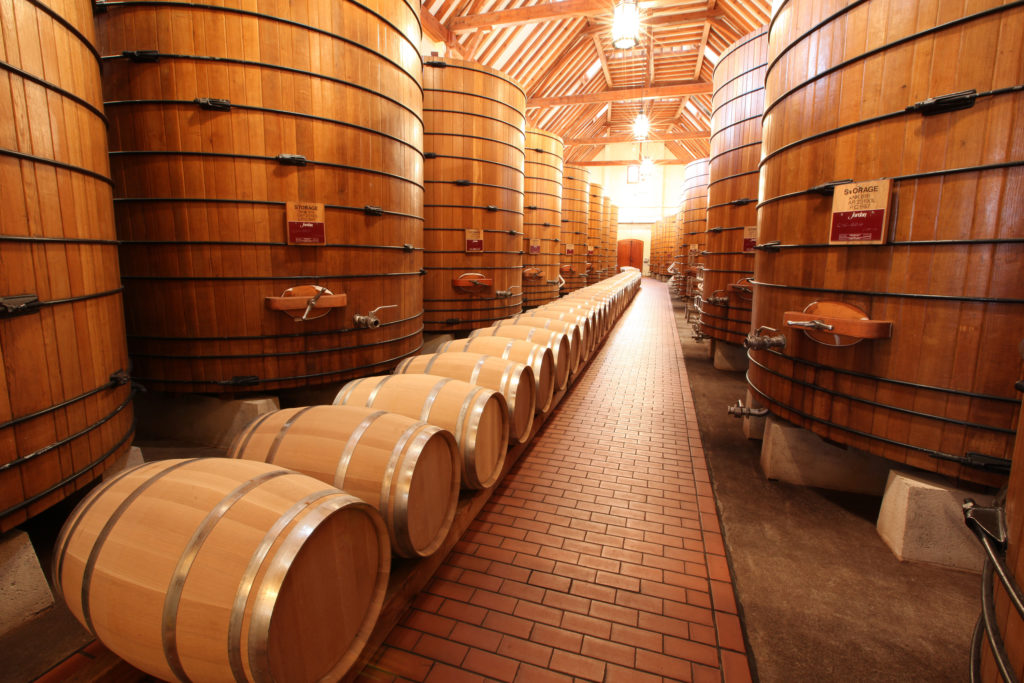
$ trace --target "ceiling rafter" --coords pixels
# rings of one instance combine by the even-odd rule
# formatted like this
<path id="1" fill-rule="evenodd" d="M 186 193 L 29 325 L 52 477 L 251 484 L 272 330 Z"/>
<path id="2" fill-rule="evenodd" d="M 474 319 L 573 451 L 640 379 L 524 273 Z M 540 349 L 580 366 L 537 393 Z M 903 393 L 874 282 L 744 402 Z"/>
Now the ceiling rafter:
<path id="1" fill-rule="evenodd" d="M 527 101 L 527 108 L 566 106 L 564 105 L 604 102 L 623 102 L 699 94 L 711 94 L 711 83 L 702 81 L 690 81 L 684 83 L 651 87 L 640 87 L 613 89 L 589 94 L 574 95 L 557 97 L 544 97 L 532 98 Z"/>
<path id="2" fill-rule="evenodd" d="M 573 16 L 591 16 L 607 14 L 610 6 L 608 0 L 562 0 L 558 2 L 544 3 L 511 9 L 455 17 L 448 24 L 447 28 L 453 32 L 460 32 L 481 28 L 536 23 L 560 19 Z M 724 14 L 721 10 L 702 10 L 668 15 L 663 19 L 655 16 L 654 21 L 671 23 L 700 22 Z"/>
<path id="3" fill-rule="evenodd" d="M 582 138 L 568 138 L 563 141 L 566 146 L 585 145 L 602 145 L 629 142 L 640 142 L 631 134 L 617 134 L 619 135 L 597 136 Z M 650 142 L 672 142 L 684 140 L 708 138 L 710 134 L 710 130 L 689 130 L 691 131 L 672 132 L 661 134 L 654 134 L 647 137 L 645 141 Z"/>

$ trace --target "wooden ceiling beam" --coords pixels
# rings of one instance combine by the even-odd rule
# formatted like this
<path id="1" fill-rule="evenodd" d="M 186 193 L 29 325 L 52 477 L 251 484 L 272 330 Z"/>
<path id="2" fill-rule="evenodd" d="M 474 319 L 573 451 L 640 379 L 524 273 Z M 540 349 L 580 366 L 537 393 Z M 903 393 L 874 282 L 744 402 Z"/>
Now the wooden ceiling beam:
<path id="1" fill-rule="evenodd" d="M 425 6 L 421 5 L 420 13 L 423 30 L 432 40 L 443 43 L 447 46 L 448 50 L 452 52 L 458 57 L 462 58 L 465 56 L 455 34 L 444 26 Z"/>
<path id="2" fill-rule="evenodd" d="M 607 57 L 604 51 L 601 39 L 598 33 L 594 33 L 592 36 L 593 41 L 603 72 L 607 89 L 613 87 L 612 78 L 609 69 Z"/>
<path id="3" fill-rule="evenodd" d="M 640 163 L 637 159 L 627 160 L 616 159 L 618 160 L 575 161 L 572 162 L 573 165 L 582 166 L 592 166 L 599 167 L 604 166 L 608 167 L 637 165 Z M 684 165 L 690 162 L 677 159 L 661 159 L 652 161 L 655 165 L 662 166 Z"/>
<path id="4" fill-rule="evenodd" d="M 527 108 L 551 107 L 564 106 L 576 104 L 586 104 L 610 102 L 622 102 L 661 98 L 671 98 L 689 95 L 710 94 L 712 90 L 712 84 L 705 81 L 689 81 L 683 83 L 653 87 L 640 87 L 611 89 L 589 94 L 554 97 L 544 97 L 530 98 L 527 102 Z"/>
<path id="5" fill-rule="evenodd" d="M 699 78 L 702 68 L 704 59 L 704 55 L 708 40 L 711 26 L 711 21 L 706 21 L 704 26 L 701 40 L 699 44 L 696 57 L 697 59 L 693 77 L 695 79 Z"/>
<path id="6" fill-rule="evenodd" d="M 526 7 L 455 17 L 449 22 L 447 28 L 454 33 L 483 28 L 542 22 L 555 20 L 573 16 L 608 15 L 610 7 L 608 0 L 562 0 L 558 2 L 543 3 Z M 699 23 L 724 14 L 721 10 L 700 10 L 660 16 L 652 18 L 652 25 L 666 25 L 662 22 L 679 23 Z"/>
<path id="7" fill-rule="evenodd" d="M 631 134 L 619 134 L 600 137 L 577 138 L 564 140 L 565 146 L 588 145 L 601 145 L 628 142 L 640 142 Z M 710 130 L 697 130 L 695 131 L 685 131 L 660 135 L 656 134 L 649 136 L 645 141 L 652 142 L 674 142 L 684 140 L 709 138 Z"/>

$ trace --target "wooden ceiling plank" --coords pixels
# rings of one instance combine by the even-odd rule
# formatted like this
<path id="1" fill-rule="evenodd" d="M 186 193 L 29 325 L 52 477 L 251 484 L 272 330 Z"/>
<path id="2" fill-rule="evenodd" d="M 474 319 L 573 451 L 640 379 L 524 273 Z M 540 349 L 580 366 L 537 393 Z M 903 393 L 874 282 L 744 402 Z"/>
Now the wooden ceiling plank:
<path id="1" fill-rule="evenodd" d="M 424 32 L 434 41 L 441 42 L 445 44 L 449 51 L 453 52 L 458 57 L 464 57 L 462 48 L 456 35 L 441 24 L 439 20 L 423 6 L 421 4 L 421 20 Z"/>
<path id="2" fill-rule="evenodd" d="M 708 39 L 711 27 L 711 22 L 707 21 L 704 25 L 702 36 L 697 51 L 697 59 L 696 66 L 694 70 L 693 78 L 695 79 L 699 78 L 704 61 L 704 54 Z"/>
<path id="3" fill-rule="evenodd" d="M 597 144 L 602 145 L 626 142 L 639 142 L 633 135 L 627 134 L 610 135 L 603 137 L 569 138 L 564 141 L 566 146 L 585 145 Z M 692 130 L 650 135 L 646 140 L 650 142 L 674 142 L 693 139 L 707 139 L 710 135 L 710 130 Z"/>
<path id="4" fill-rule="evenodd" d="M 608 60 L 604 50 L 602 40 L 599 34 L 596 33 L 592 35 L 594 46 L 601 64 L 607 88 L 613 88 L 613 82 L 609 67 Z"/>
<path id="5" fill-rule="evenodd" d="M 453 32 L 460 32 L 486 27 L 493 27 L 549 21 L 575 16 L 607 15 L 610 8 L 609 0 L 562 0 L 558 2 L 544 3 L 506 10 L 455 17 L 448 24 L 447 28 Z M 669 23 L 699 22 L 724 14 L 721 10 L 701 10 L 670 15 L 676 17 Z"/>
<path id="6" fill-rule="evenodd" d="M 527 101 L 527 107 L 546 107 L 593 103 L 633 101 L 660 98 L 672 98 L 684 95 L 710 94 L 712 89 L 711 83 L 704 81 L 691 81 L 678 84 L 657 86 L 649 88 L 645 87 L 624 88 L 607 90 L 595 93 L 556 97 L 548 97 L 532 98 Z"/>

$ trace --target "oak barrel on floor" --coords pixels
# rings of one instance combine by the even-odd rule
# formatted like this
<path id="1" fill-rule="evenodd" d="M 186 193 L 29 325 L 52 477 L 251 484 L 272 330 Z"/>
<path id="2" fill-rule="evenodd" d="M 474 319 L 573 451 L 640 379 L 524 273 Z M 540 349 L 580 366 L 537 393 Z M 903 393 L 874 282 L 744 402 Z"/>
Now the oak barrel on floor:
<path id="1" fill-rule="evenodd" d="M 374 6 L 325 0 L 285 3 L 237 0 L 190 4 L 160 0 L 107 3 L 97 16 L 104 67 L 104 94 L 108 116 L 130 349 L 138 378 L 148 387 L 177 392 L 240 392 L 312 385 L 383 371 L 422 345 L 422 107 L 419 9 L 401 0 L 386 0 Z"/>
<path id="2" fill-rule="evenodd" d="M 767 64 L 767 29 L 763 28 L 741 38 L 726 49 L 715 66 L 713 80 L 708 190 L 707 235 L 704 275 L 705 299 L 700 306 L 700 329 L 703 335 L 728 343 L 741 344 L 750 330 L 750 315 L 755 252 L 759 166 L 761 151 L 761 116 L 764 105 L 764 83 Z"/>
<path id="3" fill-rule="evenodd" d="M 557 299 L 559 294 L 558 279 L 562 225 L 563 164 L 564 146 L 561 136 L 536 128 L 526 128 L 525 168 L 523 286 L 524 306 L 536 306 Z"/>
<path id="4" fill-rule="evenodd" d="M 773 413 L 830 439 L 921 468 L 994 484 L 994 476 L 964 464 L 976 454 L 1001 460 L 1010 459 L 1019 403 L 1007 378 L 1021 376 L 1022 362 L 1016 350 L 1024 317 L 1024 220 L 1024 31 L 1024 6 L 992 0 L 943 6 L 887 0 L 811 2 L 804 0 L 781 3 L 770 26 L 762 161 L 753 327 L 768 326 L 786 338 L 786 347 L 751 351 L 750 384 Z M 886 181 L 892 188 L 885 223 L 831 230 L 833 199 L 847 197 L 847 180 L 865 182 L 859 189 L 883 193 Z M 823 304 L 847 310 L 847 315 L 820 314 L 873 335 L 851 346 L 826 345 L 855 341 L 848 335 L 831 338 L 787 322 L 813 324 Z M 863 236 L 880 238 L 881 245 L 854 242 Z"/>
<path id="5" fill-rule="evenodd" d="M 522 287 L 524 198 L 525 95 L 520 86 L 499 71 L 474 62 L 448 58 L 427 57 L 424 64 L 425 182 L 424 217 L 426 330 L 434 332 L 462 331 L 482 327 L 521 310 L 523 301 Z"/>
<path id="6" fill-rule="evenodd" d="M 355 661 L 372 630 L 383 601 L 390 568 L 390 552 L 385 525 L 374 507 L 321 481 L 264 463 L 216 458 L 157 461 L 124 471 L 91 492 L 68 518 L 55 547 L 52 578 L 72 614 L 110 650 L 139 669 L 163 680 L 224 681 L 300 681 L 339 680 Z"/>
<path id="7" fill-rule="evenodd" d="M 354 380 L 343 387 L 334 400 L 335 405 L 352 405 L 391 411 L 444 428 L 454 435 L 460 451 L 461 486 L 468 489 L 484 489 L 494 484 L 501 472 L 509 440 L 509 423 L 505 401 L 500 392 L 458 380 L 423 374 L 399 374 Z"/>
<path id="8" fill-rule="evenodd" d="M 438 347 L 438 352 L 459 352 L 480 353 L 531 366 L 535 383 L 535 412 L 544 413 L 551 407 L 555 385 L 555 363 L 554 354 L 545 346 L 525 341 L 507 338 L 483 336 L 472 338 L 449 341 Z"/>
<path id="9" fill-rule="evenodd" d="M 0 5 L 0 158 L 0 357 L 0 534 L 54 504 L 100 476 L 106 466 L 129 448 L 133 429 L 123 311 L 98 54 L 95 44 L 91 1 L 72 0 L 45 3 L 15 0 Z"/>
<path id="10" fill-rule="evenodd" d="M 586 286 L 586 246 L 588 239 L 589 207 L 589 172 L 586 168 L 567 164 L 564 168 L 563 178 L 561 247 L 561 263 L 560 274 L 567 284 L 561 289 L 563 293 L 572 292 Z"/>
<path id="11" fill-rule="evenodd" d="M 343 490 L 374 506 L 381 514 L 386 524 L 393 554 L 404 557 L 425 557 L 434 553 L 448 535 L 458 501 L 460 474 L 457 446 L 451 433 L 439 427 L 390 412 L 354 406 L 318 405 L 272 411 L 260 417 L 238 434 L 226 457 L 270 463 L 314 478 Z"/>

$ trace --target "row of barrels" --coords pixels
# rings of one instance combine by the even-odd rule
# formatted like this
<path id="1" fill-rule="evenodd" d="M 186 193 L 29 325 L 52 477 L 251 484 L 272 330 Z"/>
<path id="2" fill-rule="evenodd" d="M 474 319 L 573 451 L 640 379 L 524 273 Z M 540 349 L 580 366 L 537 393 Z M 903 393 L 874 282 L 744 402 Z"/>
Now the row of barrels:
<path id="1" fill-rule="evenodd" d="M 639 288 L 639 272 L 632 270 L 580 290 L 549 305 L 474 332 L 471 338 L 451 342 L 437 353 L 407 358 L 392 374 L 354 380 L 342 387 L 332 404 L 272 411 L 258 418 L 238 435 L 225 458 L 156 461 L 127 470 L 97 486 L 72 512 L 58 538 L 53 561 L 53 580 L 73 614 L 113 652 L 147 673 L 166 680 L 305 681 L 340 679 L 358 659 L 385 600 L 392 555 L 416 559 L 436 552 L 449 534 L 461 489 L 493 488 L 502 472 L 509 447 L 528 441 L 534 416 L 553 409 L 552 393 L 564 390 L 572 377 L 579 375 Z"/>
<path id="2" fill-rule="evenodd" d="M 482 327 L 558 296 L 561 267 L 570 291 L 600 279 L 586 274 L 590 183 L 563 183 L 561 139 L 525 126 L 525 95 L 519 85 L 493 69 L 469 62 L 420 57 L 420 10 L 405 0 L 389 0 L 373 5 L 317 0 L 289 3 L 134 1 L 93 4 L 90 0 L 16 1 L 5 15 L 0 71 L 10 86 L 0 100 L 0 199 L 8 209 L 0 232 L 0 342 L 4 355 L 0 396 L 0 533 L 15 526 L 89 483 L 130 446 L 133 430 L 130 380 L 151 390 L 177 393 L 233 394 L 314 386 L 385 371 L 422 348 L 424 331 L 447 332 Z M 561 203 L 570 192 L 571 214 L 563 223 Z"/>

